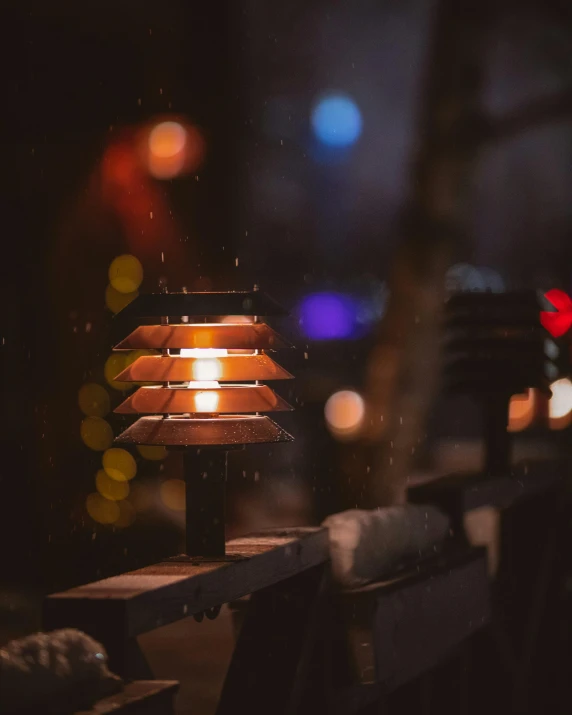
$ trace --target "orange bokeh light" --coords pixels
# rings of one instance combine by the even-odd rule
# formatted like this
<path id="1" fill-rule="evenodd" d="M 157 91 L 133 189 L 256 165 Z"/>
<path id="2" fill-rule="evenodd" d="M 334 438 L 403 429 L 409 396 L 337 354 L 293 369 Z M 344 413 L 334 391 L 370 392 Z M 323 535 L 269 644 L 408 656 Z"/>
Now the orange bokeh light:
<path id="1" fill-rule="evenodd" d="M 196 170 L 203 159 L 205 145 L 201 134 L 194 126 L 177 121 L 161 121 L 154 125 L 147 135 L 146 163 L 149 173 L 157 179 L 170 179 L 182 174 L 188 173 Z"/>
<path id="2" fill-rule="evenodd" d="M 536 391 L 530 388 L 526 393 L 513 395 L 509 404 L 509 411 L 508 432 L 518 432 L 527 429 L 532 423 L 534 419 L 536 410 Z"/>

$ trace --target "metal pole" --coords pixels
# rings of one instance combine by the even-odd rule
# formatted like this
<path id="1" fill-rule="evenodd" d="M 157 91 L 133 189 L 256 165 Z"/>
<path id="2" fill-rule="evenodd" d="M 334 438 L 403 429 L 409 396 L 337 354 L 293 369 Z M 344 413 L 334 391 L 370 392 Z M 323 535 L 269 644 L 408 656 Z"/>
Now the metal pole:
<path id="1" fill-rule="evenodd" d="M 207 558 L 220 558 L 225 556 L 225 494 L 228 459 L 228 451 L 220 449 L 189 449 L 184 452 L 184 477 L 186 485 L 186 555 Z"/>

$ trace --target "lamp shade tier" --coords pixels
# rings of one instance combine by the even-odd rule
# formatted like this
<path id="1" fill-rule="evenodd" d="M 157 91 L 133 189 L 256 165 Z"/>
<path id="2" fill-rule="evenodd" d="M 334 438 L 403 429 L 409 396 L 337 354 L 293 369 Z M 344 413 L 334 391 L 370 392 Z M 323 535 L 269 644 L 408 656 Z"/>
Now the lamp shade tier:
<path id="1" fill-rule="evenodd" d="M 283 316 L 288 313 L 267 294 L 260 291 L 251 291 L 247 292 L 210 292 L 142 294 L 138 296 L 121 311 L 117 315 L 115 319 L 119 320 L 125 318 L 148 318 L 194 316 L 224 316 L 233 315 L 256 316 Z"/>
<path id="2" fill-rule="evenodd" d="M 267 416 L 224 416 L 212 418 L 199 418 L 195 419 L 154 416 L 146 416 L 139 419 L 117 438 L 115 442 L 127 444 L 178 446 L 184 447 L 195 446 L 199 447 L 216 446 L 221 448 L 260 443 L 290 442 L 294 439 Z"/>
<path id="3" fill-rule="evenodd" d="M 549 336 L 540 321 L 540 315 L 547 302 L 542 295 L 533 290 L 502 293 L 463 292 L 452 295 L 446 303 L 445 312 L 444 367 L 446 388 L 451 391 L 467 393 L 490 400 L 496 395 L 503 395 L 506 399 L 533 387 L 550 394 L 549 386 L 558 371 L 549 353 L 551 347 L 546 345 Z"/>
<path id="4" fill-rule="evenodd" d="M 206 324 L 193 324 L 145 325 L 138 326 L 130 335 L 115 346 L 114 350 L 151 349 L 219 349 L 274 350 L 293 347 L 266 324 L 262 323 L 222 323 Z"/>
<path id="5" fill-rule="evenodd" d="M 275 411 L 289 411 L 294 409 L 266 385 L 235 385 L 204 389 L 180 387 L 142 387 L 129 397 L 114 410 L 117 414 L 198 414 L 202 413 L 215 414 L 256 413 Z"/>
<path id="6" fill-rule="evenodd" d="M 253 354 L 251 355 L 235 355 L 216 357 L 199 357 L 195 358 L 174 356 L 141 356 L 114 378 L 118 381 L 127 382 L 154 382 L 158 383 L 173 382 L 213 381 L 224 382 L 257 381 L 292 379 L 294 377 L 265 354 Z"/>

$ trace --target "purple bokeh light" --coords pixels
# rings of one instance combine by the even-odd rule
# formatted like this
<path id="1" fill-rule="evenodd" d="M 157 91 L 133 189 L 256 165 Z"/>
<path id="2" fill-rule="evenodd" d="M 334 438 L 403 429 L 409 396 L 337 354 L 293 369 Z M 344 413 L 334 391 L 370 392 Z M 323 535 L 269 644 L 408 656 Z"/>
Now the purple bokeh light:
<path id="1" fill-rule="evenodd" d="M 312 340 L 329 340 L 353 338 L 356 328 L 357 303 L 351 298 L 342 294 L 331 292 L 321 292 L 306 296 L 299 305 L 299 316 L 301 328 L 306 337 Z"/>

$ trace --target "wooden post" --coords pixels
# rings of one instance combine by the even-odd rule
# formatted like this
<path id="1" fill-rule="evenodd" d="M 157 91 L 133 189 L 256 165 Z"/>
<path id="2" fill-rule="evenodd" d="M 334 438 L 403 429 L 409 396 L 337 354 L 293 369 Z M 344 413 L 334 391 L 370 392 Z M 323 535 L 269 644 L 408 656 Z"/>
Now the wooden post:
<path id="1" fill-rule="evenodd" d="M 324 598 L 328 596 L 325 587 L 328 582 L 327 564 L 322 564 L 253 594 L 225 681 L 216 715 L 235 714 L 238 705 L 251 715 L 265 715 L 270 712 L 276 715 L 300 715 L 307 713 L 324 711 L 327 697 L 321 678 L 312 678 L 319 635 Z"/>

